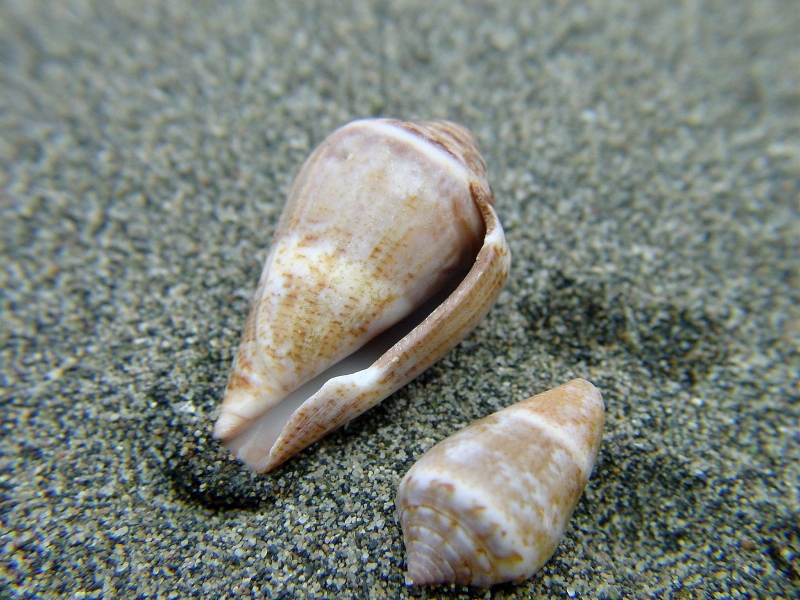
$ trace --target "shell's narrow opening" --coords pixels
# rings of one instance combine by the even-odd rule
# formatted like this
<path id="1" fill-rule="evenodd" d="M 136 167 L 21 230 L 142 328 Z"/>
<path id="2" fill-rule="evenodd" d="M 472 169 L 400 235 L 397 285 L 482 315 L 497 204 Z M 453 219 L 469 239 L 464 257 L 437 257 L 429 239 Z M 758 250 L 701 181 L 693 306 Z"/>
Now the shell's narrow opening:
<path id="1" fill-rule="evenodd" d="M 270 451 L 294 412 L 307 400 L 313 396 L 326 382 L 334 377 L 351 374 L 366 369 L 417 326 L 441 304 L 458 286 L 466 275 L 466 271 L 452 278 L 440 291 L 409 315 L 371 340 L 361 348 L 328 369 L 287 396 L 281 403 L 263 415 L 246 429 L 233 438 L 224 443 L 227 448 L 254 470 L 261 471 L 268 460 Z"/>

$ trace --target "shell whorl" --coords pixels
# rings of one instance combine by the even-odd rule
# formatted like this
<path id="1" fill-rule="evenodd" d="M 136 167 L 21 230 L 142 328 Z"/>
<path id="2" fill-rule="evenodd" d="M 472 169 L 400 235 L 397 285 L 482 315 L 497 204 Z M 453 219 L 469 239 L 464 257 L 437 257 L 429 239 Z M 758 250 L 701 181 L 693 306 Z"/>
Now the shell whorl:
<path id="1" fill-rule="evenodd" d="M 603 401 L 596 388 L 584 380 L 578 379 L 523 401 L 473 424 L 434 446 L 410 470 L 400 484 L 397 506 L 406 546 L 409 576 L 416 585 L 430 585 L 450 582 L 485 587 L 502 582 L 523 580 L 536 572 L 553 554 L 587 481 L 598 452 L 603 423 Z"/>
<path id="2" fill-rule="evenodd" d="M 489 201 L 493 206 L 494 200 L 487 176 L 486 165 L 469 130 L 455 123 L 442 120 L 425 120 L 411 121 L 385 120 L 394 126 L 408 131 L 419 136 L 451 156 L 465 167 L 475 181 L 479 183 L 485 192 Z"/>

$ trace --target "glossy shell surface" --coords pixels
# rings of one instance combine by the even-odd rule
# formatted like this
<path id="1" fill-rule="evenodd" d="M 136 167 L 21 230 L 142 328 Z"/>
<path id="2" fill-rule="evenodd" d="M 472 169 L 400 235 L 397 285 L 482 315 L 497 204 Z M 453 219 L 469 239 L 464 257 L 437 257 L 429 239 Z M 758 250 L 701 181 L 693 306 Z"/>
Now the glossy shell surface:
<path id="1" fill-rule="evenodd" d="M 467 335 L 495 302 L 509 269 L 509 252 L 496 214 L 484 164 L 467 129 L 444 121 L 403 122 L 383 118 L 352 122 L 333 133 L 309 157 L 294 182 L 261 275 L 227 385 L 214 434 L 254 470 L 264 472 L 376 404 L 415 377 Z M 286 397 L 410 314 L 449 284 L 455 289 L 430 315 L 366 368 L 329 378 L 301 399 Z"/>

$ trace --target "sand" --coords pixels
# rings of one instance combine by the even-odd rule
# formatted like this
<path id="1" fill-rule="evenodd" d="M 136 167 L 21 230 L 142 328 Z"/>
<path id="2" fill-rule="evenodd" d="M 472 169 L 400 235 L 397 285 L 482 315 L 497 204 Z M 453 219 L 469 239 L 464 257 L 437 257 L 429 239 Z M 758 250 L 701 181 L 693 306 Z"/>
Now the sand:
<path id="1" fill-rule="evenodd" d="M 800 48 L 800 12 L 795 1 L 479 3 L 416 2 L 108 2 L 5 0 L 0 3 L 0 311 L 0 597 L 299 598 L 661 598 L 796 597 L 800 588 Z M 374 409 L 265 476 L 252 476 L 211 438 L 211 428 L 250 300 L 290 183 L 307 153 L 339 124 L 369 116 L 452 119 L 472 128 L 484 152 L 513 258 L 511 274 L 499 301 L 482 324 L 442 361 Z M 409 588 L 393 499 L 399 479 L 428 447 L 471 421 L 577 376 L 588 378 L 603 392 L 607 408 L 605 436 L 594 474 L 553 559 L 529 581 L 485 591 L 455 587 Z"/>

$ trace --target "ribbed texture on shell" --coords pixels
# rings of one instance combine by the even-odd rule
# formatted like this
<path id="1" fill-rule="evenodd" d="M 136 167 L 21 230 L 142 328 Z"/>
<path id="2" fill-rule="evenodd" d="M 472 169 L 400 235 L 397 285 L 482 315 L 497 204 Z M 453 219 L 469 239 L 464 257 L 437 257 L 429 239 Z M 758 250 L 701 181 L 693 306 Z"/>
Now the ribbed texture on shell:
<path id="1" fill-rule="evenodd" d="M 598 452 L 603 425 L 603 401 L 597 389 L 585 380 L 577 379 L 500 411 L 465 428 L 433 447 L 412 467 L 401 482 L 397 499 L 397 507 L 406 545 L 409 578 L 418 586 L 453 582 L 483 587 L 503 582 L 521 580 L 531 576 L 550 558 L 562 537 L 568 521 L 586 484 Z"/>
<path id="2" fill-rule="evenodd" d="M 415 585 L 433 585 L 453 582 L 466 583 L 477 586 L 487 586 L 493 583 L 493 566 L 490 557 L 470 531 L 461 526 L 457 515 L 441 513 L 434 509 L 424 506 L 411 506 L 404 511 L 402 523 L 407 554 L 407 563 L 408 575 Z"/>

